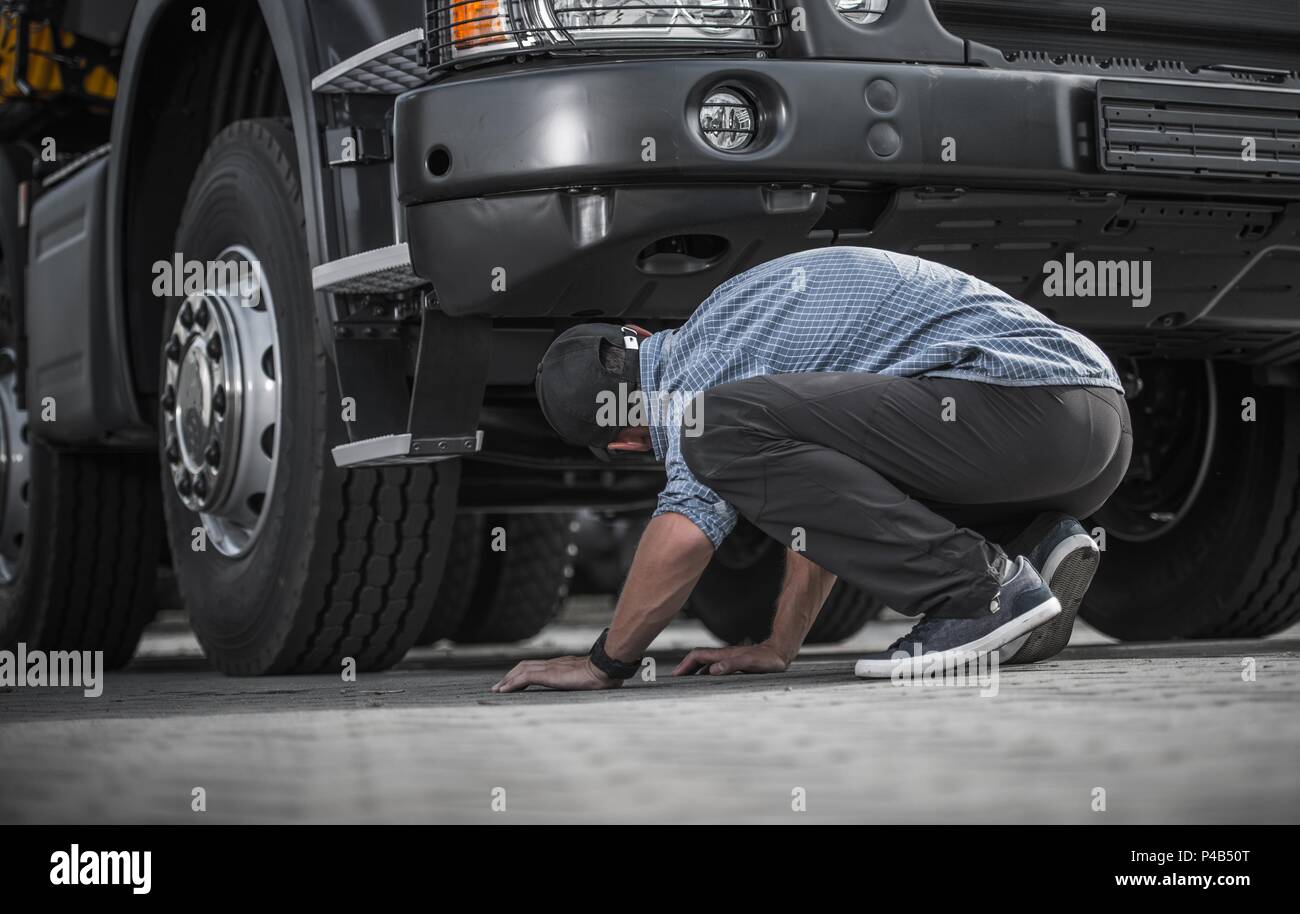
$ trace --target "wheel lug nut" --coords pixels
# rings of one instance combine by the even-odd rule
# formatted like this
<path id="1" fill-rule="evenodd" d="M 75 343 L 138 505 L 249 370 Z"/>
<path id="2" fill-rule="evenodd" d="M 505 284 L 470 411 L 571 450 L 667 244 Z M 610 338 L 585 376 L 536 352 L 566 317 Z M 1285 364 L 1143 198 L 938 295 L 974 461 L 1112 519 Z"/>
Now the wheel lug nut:
<path id="1" fill-rule="evenodd" d="M 178 338 L 173 334 L 165 347 L 165 354 L 168 361 L 175 362 L 179 361 L 181 353 L 181 344 Z"/>
<path id="2" fill-rule="evenodd" d="M 187 498 L 193 493 L 193 483 L 189 475 L 185 474 L 180 479 L 177 484 L 178 490 L 182 497 Z"/>
<path id="3" fill-rule="evenodd" d="M 193 326 L 194 322 L 194 314 L 190 305 L 187 301 L 180 310 L 179 319 L 182 325 L 186 330 L 190 330 Z"/>
<path id="4" fill-rule="evenodd" d="M 219 386 L 216 390 L 213 396 L 212 406 L 215 413 L 219 416 L 224 416 L 226 409 L 226 395 L 223 387 Z"/>
<path id="5" fill-rule="evenodd" d="M 205 476 L 200 473 L 195 478 L 193 485 L 193 491 L 196 497 L 201 500 L 205 499 L 208 494 L 208 484 Z"/>
<path id="6" fill-rule="evenodd" d="M 219 468 L 221 459 L 221 454 L 219 445 L 214 441 L 208 448 L 205 453 L 206 462 L 214 469 Z"/>
<path id="7" fill-rule="evenodd" d="M 170 464 L 174 465 L 179 464 L 181 457 L 177 442 L 173 441 L 167 446 L 165 454 L 166 458 Z"/>
<path id="8" fill-rule="evenodd" d="M 204 301 L 200 306 L 196 315 L 196 320 L 200 329 L 206 329 L 210 321 L 210 314 L 208 306 Z"/>
<path id="9" fill-rule="evenodd" d="M 209 340 L 206 350 L 209 357 L 214 361 L 220 361 L 222 354 L 222 347 L 220 337 L 214 336 Z"/>
<path id="10" fill-rule="evenodd" d="M 169 386 L 161 399 L 161 404 L 164 410 L 168 413 L 173 413 L 176 407 L 176 398 L 174 388 Z"/>

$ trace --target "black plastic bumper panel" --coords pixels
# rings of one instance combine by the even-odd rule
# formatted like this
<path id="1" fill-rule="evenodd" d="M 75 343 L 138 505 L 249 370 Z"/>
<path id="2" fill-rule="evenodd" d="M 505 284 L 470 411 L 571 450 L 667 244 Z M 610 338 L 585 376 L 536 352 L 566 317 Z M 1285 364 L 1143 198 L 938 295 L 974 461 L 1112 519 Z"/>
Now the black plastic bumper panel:
<path id="1" fill-rule="evenodd" d="M 949 193 L 903 190 L 869 235 L 837 239 L 842 243 L 861 243 L 937 261 L 977 276 L 1067 324 L 1086 329 L 1090 335 L 1122 352 L 1148 346 L 1152 331 L 1180 335 L 1191 346 L 1203 345 L 1207 354 L 1235 356 L 1267 349 L 1300 328 L 1300 204 L 1281 206 L 1100 195 L 982 192 Z M 1044 284 L 1047 264 L 1072 262 L 1149 264 L 1149 303 L 1138 307 L 1130 294 L 1048 296 Z"/>
<path id="2" fill-rule="evenodd" d="M 826 61 L 680 59 L 579 65 L 526 70 L 438 84 L 400 96 L 395 113 L 395 159 L 400 200 L 407 205 L 476 196 L 571 186 L 699 182 L 764 182 L 938 184 L 992 187 L 1049 186 L 1179 193 L 1189 190 L 1184 176 L 1107 173 L 1097 163 L 1097 77 L 969 67 Z M 719 152 L 706 142 L 699 125 L 700 107 L 708 92 L 720 86 L 739 90 L 753 101 L 758 113 L 757 138 L 741 152 Z M 1300 98 L 1295 90 L 1124 81 L 1157 97 L 1174 90 L 1189 103 L 1258 98 L 1261 105 L 1285 107 Z M 1259 159 L 1251 170 L 1198 180 L 1194 193 L 1300 198 L 1300 187 L 1269 188 L 1270 163 Z"/>
<path id="3" fill-rule="evenodd" d="M 961 180 L 1056 180 L 1094 173 L 1092 78 L 977 70 L 973 68 L 813 61 L 753 61 L 680 59 L 593 64 L 521 71 L 439 84 L 400 96 L 395 113 L 395 152 L 399 197 L 406 204 L 570 186 L 660 183 L 886 181 L 896 183 L 944 183 Z M 758 137 L 742 152 L 721 152 L 708 145 L 699 126 L 699 110 L 709 91 L 720 86 L 737 89 L 753 100 L 758 112 Z"/>
<path id="4" fill-rule="evenodd" d="M 447 313 L 516 317 L 686 317 L 720 283 L 744 269 L 786 253 L 831 244 L 866 245 L 914 254 L 965 269 L 1076 325 L 1131 334 L 1245 327 L 1261 335 L 1215 342 L 1225 352 L 1272 346 L 1270 334 L 1300 331 L 1294 299 L 1300 275 L 1300 182 L 1270 179 L 1282 158 L 1251 163 L 1256 170 L 1221 174 L 1108 170 L 1102 166 L 1097 77 L 968 67 L 829 61 L 672 60 L 530 69 L 439 84 L 404 95 L 397 105 L 396 165 L 415 271 L 431 280 Z M 1197 111 L 1257 102 L 1254 113 L 1271 124 L 1270 153 L 1289 131 L 1268 118 L 1285 118 L 1300 92 L 1111 79 L 1104 98 L 1168 98 Z M 1150 263 L 1152 297 L 1144 308 L 1123 297 L 1044 298 L 1044 265 L 1067 258 Z M 718 152 L 705 143 L 697 123 L 700 99 L 716 85 L 740 88 L 762 112 L 754 145 L 740 153 Z"/>
<path id="5" fill-rule="evenodd" d="M 595 316 L 673 314 L 697 305 L 725 278 L 757 264 L 809 246 L 809 233 L 825 209 L 825 190 L 811 187 L 694 186 L 686 187 L 621 187 L 589 192 L 541 192 L 470 199 L 410 208 L 409 232 L 421 242 L 411 248 L 416 271 L 434 282 L 440 307 L 449 314 L 509 314 L 513 316 Z"/>

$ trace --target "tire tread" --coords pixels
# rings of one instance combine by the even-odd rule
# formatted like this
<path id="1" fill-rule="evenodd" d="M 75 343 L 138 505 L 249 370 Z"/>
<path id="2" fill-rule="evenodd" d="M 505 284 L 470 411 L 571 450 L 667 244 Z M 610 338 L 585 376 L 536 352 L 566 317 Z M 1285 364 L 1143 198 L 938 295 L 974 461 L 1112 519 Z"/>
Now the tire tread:
<path id="1" fill-rule="evenodd" d="M 44 514 L 35 530 L 30 529 L 25 547 L 32 551 L 24 561 L 23 573 L 32 576 L 22 594 L 15 594 L 28 618 L 7 631 L 5 640 L 25 641 L 31 649 L 103 651 L 107 668 L 120 668 L 131 659 L 144 628 L 157 612 L 154 590 L 161 542 L 161 512 L 158 499 L 157 466 L 151 455 L 135 453 L 88 453 L 60 451 L 34 439 L 30 457 L 34 461 L 33 508 Z"/>

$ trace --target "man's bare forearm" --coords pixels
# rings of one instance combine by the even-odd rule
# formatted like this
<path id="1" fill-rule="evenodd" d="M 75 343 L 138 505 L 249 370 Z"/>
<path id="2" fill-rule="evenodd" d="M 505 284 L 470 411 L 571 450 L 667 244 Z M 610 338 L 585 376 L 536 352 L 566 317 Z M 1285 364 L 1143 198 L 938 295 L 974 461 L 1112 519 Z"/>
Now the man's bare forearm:
<path id="1" fill-rule="evenodd" d="M 835 575 L 793 550 L 788 550 L 783 587 L 779 597 L 771 635 L 767 642 L 789 663 L 795 658 L 837 579 Z"/>
<path id="2" fill-rule="evenodd" d="M 626 582 L 619 599 L 606 644 L 606 651 L 612 657 L 626 661 L 640 657 L 655 638 L 681 609 L 712 557 L 714 550 L 710 539 L 691 521 L 681 514 L 667 513 L 652 519 L 641 538 Z"/>

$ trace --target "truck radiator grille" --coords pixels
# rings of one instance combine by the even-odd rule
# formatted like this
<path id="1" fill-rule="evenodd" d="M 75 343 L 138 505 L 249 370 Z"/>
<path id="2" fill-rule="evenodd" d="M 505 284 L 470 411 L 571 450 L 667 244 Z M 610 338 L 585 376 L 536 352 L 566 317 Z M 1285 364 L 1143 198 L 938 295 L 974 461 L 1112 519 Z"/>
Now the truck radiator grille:
<path id="1" fill-rule="evenodd" d="M 1101 149 L 1099 159 L 1103 170 L 1185 175 L 1228 176 L 1277 180 L 1300 180 L 1300 93 L 1266 90 L 1246 90 L 1102 80 L 1098 85 L 1098 112 Z"/>
<path id="2" fill-rule="evenodd" d="M 522 54 L 671 49 L 675 52 L 742 50 L 776 47 L 780 39 L 779 27 L 786 17 L 777 0 L 541 0 L 426 0 L 426 61 L 431 71 L 456 63 L 468 63 Z"/>

